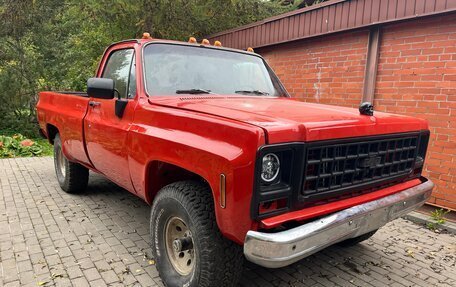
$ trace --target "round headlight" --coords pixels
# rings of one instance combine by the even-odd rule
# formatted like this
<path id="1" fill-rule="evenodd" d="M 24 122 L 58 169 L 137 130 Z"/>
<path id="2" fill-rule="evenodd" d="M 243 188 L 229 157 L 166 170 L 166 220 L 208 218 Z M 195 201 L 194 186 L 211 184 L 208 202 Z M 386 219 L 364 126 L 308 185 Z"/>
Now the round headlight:
<path id="1" fill-rule="evenodd" d="M 261 179 L 265 182 L 269 183 L 273 181 L 278 177 L 280 169 L 280 162 L 278 156 L 272 153 L 269 153 L 264 156 L 262 160 L 262 164 Z"/>

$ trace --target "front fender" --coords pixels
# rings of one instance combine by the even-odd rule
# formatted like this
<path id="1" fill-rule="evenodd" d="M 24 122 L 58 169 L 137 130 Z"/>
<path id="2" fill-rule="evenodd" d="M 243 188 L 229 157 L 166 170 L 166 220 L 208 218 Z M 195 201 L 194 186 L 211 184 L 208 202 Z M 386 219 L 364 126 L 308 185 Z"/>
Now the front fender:
<path id="1" fill-rule="evenodd" d="M 132 181 L 137 193 L 149 203 L 153 202 L 153 194 L 148 194 L 150 182 L 160 179 L 146 178 L 149 174 L 147 168 L 150 162 L 157 161 L 171 164 L 198 175 L 206 181 L 212 189 L 217 223 L 222 233 L 241 245 L 247 232 L 251 228 L 253 223 L 250 217 L 250 208 L 253 186 L 254 167 L 256 152 L 259 146 L 265 142 L 263 131 L 259 128 L 231 120 L 192 112 L 157 106 L 152 110 L 148 108 L 139 108 L 135 117 L 136 124 L 132 125 L 129 135 L 129 161 Z M 223 209 L 220 204 L 220 174 L 226 175 L 226 205 Z"/>

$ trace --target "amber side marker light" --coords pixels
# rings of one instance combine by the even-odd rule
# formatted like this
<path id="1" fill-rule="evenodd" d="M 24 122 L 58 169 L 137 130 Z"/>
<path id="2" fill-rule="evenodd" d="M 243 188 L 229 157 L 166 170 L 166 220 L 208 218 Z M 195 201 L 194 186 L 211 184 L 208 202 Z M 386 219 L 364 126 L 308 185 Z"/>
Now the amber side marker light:
<path id="1" fill-rule="evenodd" d="M 151 40 L 152 38 L 150 34 L 151 33 L 146 32 L 144 33 L 143 34 L 142 39 L 147 39 Z"/>
<path id="2" fill-rule="evenodd" d="M 219 41 L 215 41 L 214 44 L 214 46 L 218 47 L 222 47 L 222 43 Z"/>
<path id="3" fill-rule="evenodd" d="M 188 41 L 188 42 L 193 44 L 197 43 L 197 41 L 195 37 L 190 37 Z"/>
<path id="4" fill-rule="evenodd" d="M 220 206 L 223 208 L 227 207 L 226 206 L 226 177 L 224 174 L 220 174 Z"/>
<path id="5" fill-rule="evenodd" d="M 201 43 L 203 45 L 210 45 L 210 41 L 206 39 L 203 39 Z"/>

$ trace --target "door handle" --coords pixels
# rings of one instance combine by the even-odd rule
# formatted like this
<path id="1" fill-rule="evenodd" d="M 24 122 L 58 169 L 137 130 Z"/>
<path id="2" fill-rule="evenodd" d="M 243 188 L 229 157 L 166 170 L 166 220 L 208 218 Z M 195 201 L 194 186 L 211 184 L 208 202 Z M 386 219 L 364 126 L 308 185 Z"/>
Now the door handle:
<path id="1" fill-rule="evenodd" d="M 89 102 L 89 106 L 92 107 L 100 106 L 102 104 L 100 102 L 90 101 Z"/>

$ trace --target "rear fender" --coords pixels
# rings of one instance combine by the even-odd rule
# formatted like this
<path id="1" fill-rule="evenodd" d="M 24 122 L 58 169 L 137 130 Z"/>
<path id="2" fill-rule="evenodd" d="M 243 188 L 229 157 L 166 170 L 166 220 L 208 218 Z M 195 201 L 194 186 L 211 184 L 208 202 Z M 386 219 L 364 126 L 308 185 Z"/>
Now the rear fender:
<path id="1" fill-rule="evenodd" d="M 60 135 L 64 154 L 69 160 L 91 165 L 87 156 L 84 145 L 83 125 L 83 121 L 87 111 L 89 98 L 72 94 L 66 94 L 54 92 L 41 92 L 39 102 L 37 108 L 38 119 L 40 123 L 40 128 L 45 131 L 50 142 L 53 143 L 53 136 L 54 138 L 57 130 Z"/>

